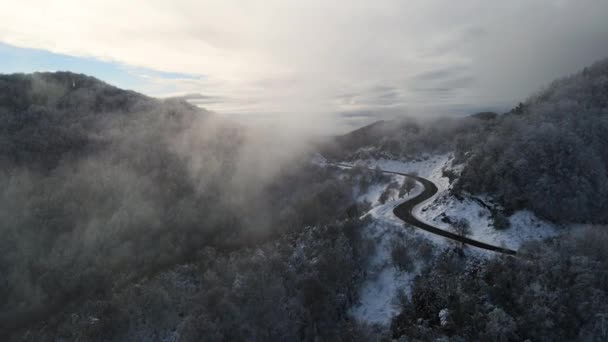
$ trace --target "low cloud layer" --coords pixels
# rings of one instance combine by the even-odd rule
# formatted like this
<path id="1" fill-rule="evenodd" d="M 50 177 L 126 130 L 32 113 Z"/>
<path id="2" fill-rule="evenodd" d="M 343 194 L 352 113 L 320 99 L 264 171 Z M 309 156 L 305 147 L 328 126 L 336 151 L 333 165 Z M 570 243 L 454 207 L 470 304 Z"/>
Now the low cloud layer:
<path id="1" fill-rule="evenodd" d="M 4 5 L 1 13 L 0 42 L 78 56 L 94 57 L 165 72 L 201 75 L 201 77 L 165 77 L 148 74 L 149 86 L 139 91 L 161 96 L 199 92 L 207 97 L 204 106 L 226 113 L 277 113 L 294 116 L 368 110 L 379 111 L 402 109 L 412 111 L 431 107 L 446 113 L 465 106 L 503 106 L 523 99 L 528 94 L 556 77 L 570 73 L 608 54 L 608 24 L 604 17 L 608 10 L 608 2 L 601 0 L 523 0 L 492 2 L 477 0 L 450 2 L 436 0 L 326 1 L 284 1 L 244 2 L 233 0 L 211 1 L 121 1 L 113 0 L 90 2 L 64 0 L 59 2 L 23 1 Z"/>

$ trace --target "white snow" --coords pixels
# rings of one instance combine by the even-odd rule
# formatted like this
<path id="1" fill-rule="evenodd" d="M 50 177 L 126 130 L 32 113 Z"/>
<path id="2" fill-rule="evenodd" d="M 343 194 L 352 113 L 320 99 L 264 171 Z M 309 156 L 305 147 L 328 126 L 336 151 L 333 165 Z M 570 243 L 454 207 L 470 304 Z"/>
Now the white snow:
<path id="1" fill-rule="evenodd" d="M 409 296 L 414 277 L 418 274 L 419 266 L 412 272 L 402 272 L 394 265 L 391 254 L 392 248 L 392 241 L 403 238 L 398 234 L 403 231 L 403 225 L 395 222 L 375 220 L 365 228 L 365 235 L 376 242 L 376 248 L 367 268 L 367 278 L 362 285 L 359 294 L 360 303 L 350 309 L 350 313 L 355 319 L 373 324 L 388 325 L 393 317 L 400 311 L 395 303 L 398 294 L 401 289 Z M 384 208 L 378 212 L 392 211 L 394 202 L 379 206 Z"/>
<path id="2" fill-rule="evenodd" d="M 471 197 L 464 197 L 459 199 L 449 193 L 450 186 L 449 179 L 443 176 L 442 170 L 447 167 L 457 172 L 459 167 L 450 165 L 453 158 L 451 154 L 429 156 L 423 160 L 401 161 L 382 159 L 375 159 L 356 161 L 372 168 L 378 166 L 383 170 L 404 173 L 415 173 L 434 182 L 439 190 L 435 196 L 416 208 L 414 213 L 418 218 L 435 226 L 449 230 L 451 225 L 441 220 L 447 215 L 451 220 L 463 218 L 469 222 L 471 229 L 471 238 L 488 243 L 517 250 L 523 242 L 535 239 L 544 239 L 558 234 L 557 227 L 551 223 L 537 218 L 531 211 L 519 211 L 509 218 L 512 227 L 504 230 L 497 230 L 492 225 L 490 211 Z M 413 191 L 403 199 L 391 198 L 384 205 L 377 202 L 388 183 L 370 186 L 365 194 L 360 195 L 359 200 L 366 200 L 372 204 L 372 209 L 366 214 L 372 217 L 372 223 L 365 227 L 364 235 L 376 242 L 376 248 L 368 266 L 367 277 L 360 289 L 360 303 L 349 310 L 355 319 L 369 323 L 387 326 L 399 310 L 394 304 L 399 291 L 403 290 L 406 295 L 410 295 L 413 280 L 421 268 L 420 261 L 413 272 L 402 272 L 393 263 L 391 253 L 392 241 L 403 238 L 403 234 L 418 234 L 440 245 L 450 244 L 452 240 L 418 229 L 405 231 L 403 222 L 393 214 L 394 207 L 417 195 L 423 190 L 421 184 L 417 183 Z M 491 252 L 469 247 L 470 252 L 488 256 L 495 255 Z M 478 198 L 486 203 L 491 202 L 489 197 L 479 196 Z M 403 176 L 393 176 L 392 180 L 403 181 Z"/>
<path id="3" fill-rule="evenodd" d="M 439 311 L 438 316 L 440 320 L 440 325 L 443 327 L 447 326 L 449 322 L 450 311 L 446 308 L 443 309 Z"/>
<path id="4" fill-rule="evenodd" d="M 434 182 L 439 188 L 438 194 L 428 200 L 417 208 L 419 208 L 434 201 L 437 197 L 449 188 L 449 180 L 442 175 L 443 168 L 450 165 L 452 158 L 452 154 L 444 154 L 440 155 L 427 156 L 423 159 L 408 161 L 403 161 L 383 159 L 371 159 L 358 161 L 355 163 L 361 163 L 366 165 L 371 168 L 378 166 L 383 170 L 388 171 L 404 173 L 415 173 Z M 392 213 L 393 208 L 405 200 L 395 202 L 389 203 L 385 206 L 373 207 L 370 212 L 375 220 L 397 225 L 402 228 L 403 222 Z M 443 237 L 421 230 L 416 230 L 416 233 L 421 235 L 439 245 L 451 242 Z M 414 196 L 418 194 L 422 191 L 422 185 L 416 182 L 416 186 L 410 195 Z"/>
<path id="5" fill-rule="evenodd" d="M 311 162 L 316 165 L 321 166 L 325 166 L 327 163 L 327 159 L 324 157 L 319 153 L 314 153 L 311 158 Z"/>
<path id="6" fill-rule="evenodd" d="M 376 206 L 380 205 L 379 200 L 379 198 L 386 188 L 388 184 L 389 183 L 384 183 L 380 184 L 375 184 L 369 187 L 369 189 L 364 193 L 358 196 L 357 200 L 361 202 L 365 201 L 369 202 L 372 206 Z"/>
<path id="7" fill-rule="evenodd" d="M 422 220 L 439 228 L 450 230 L 450 224 L 443 221 L 446 217 L 453 221 L 459 219 L 466 219 L 469 223 L 471 233 L 469 237 L 476 240 L 498 246 L 502 246 L 512 249 L 517 250 L 524 241 L 539 240 L 558 235 L 559 231 L 556 226 L 535 216 L 532 212 L 525 210 L 517 212 L 508 218 L 512 227 L 502 230 L 494 229 L 490 211 L 472 198 L 466 196 L 460 200 L 444 191 L 438 194 L 433 202 L 422 205 L 415 209 L 414 214 Z M 487 198 L 481 197 L 487 204 Z"/>
<path id="8" fill-rule="evenodd" d="M 363 284 L 360 290 L 360 304 L 350 310 L 350 314 L 357 320 L 373 324 L 388 325 L 393 317 L 399 312 L 399 308 L 395 306 L 394 302 L 399 290 L 409 286 L 413 279 L 413 273 L 408 273 L 400 272 L 394 267 L 386 265 L 376 277 L 367 281 Z"/>
<path id="9" fill-rule="evenodd" d="M 452 154 L 444 154 L 440 155 L 427 156 L 423 159 L 408 161 L 404 161 L 381 159 L 371 159 L 358 161 L 365 164 L 372 168 L 379 166 L 382 170 L 403 173 L 416 173 L 420 176 L 428 179 L 432 181 L 441 189 L 446 189 L 449 185 L 448 179 L 442 176 L 442 170 L 444 166 L 448 164 L 452 157 Z"/>
<path id="10" fill-rule="evenodd" d="M 442 170 L 447 167 L 456 172 L 461 171 L 462 165 L 451 166 L 453 157 L 450 153 L 441 155 L 429 156 L 423 160 L 403 162 L 403 161 L 381 159 L 360 161 L 371 167 L 379 166 L 382 170 L 406 173 L 416 172 L 419 176 L 432 180 L 438 187 L 439 191 L 435 196 L 416 208 L 414 214 L 422 220 L 439 228 L 450 229 L 450 224 L 442 221 L 442 214 L 453 219 L 465 219 L 469 222 L 471 229 L 471 238 L 484 242 L 517 250 L 524 241 L 545 239 L 560 234 L 555 224 L 536 217 L 532 212 L 526 210 L 517 212 L 509 218 L 512 227 L 504 230 L 497 230 L 492 226 L 491 214 L 489 210 L 470 197 L 466 197 L 460 200 L 449 194 L 450 184 L 448 178 L 443 177 Z M 425 232 L 425 236 L 434 241 L 441 244 L 450 243 L 447 239 Z M 487 203 L 491 200 L 486 196 L 477 197 Z M 392 217 L 392 210 L 384 213 Z"/>
<path id="11" fill-rule="evenodd" d="M 373 324 L 388 325 L 393 317 L 399 312 L 399 308 L 394 305 L 398 294 L 401 289 L 408 295 L 411 291 L 411 285 L 420 268 L 419 266 L 412 272 L 402 272 L 394 264 L 392 258 L 392 242 L 397 239 L 403 239 L 404 230 L 403 222 L 392 214 L 394 207 L 403 202 L 418 195 L 422 191 L 422 187 L 419 183 L 408 195 L 401 199 L 393 197 L 384 204 L 378 203 L 378 198 L 389 183 L 385 183 L 371 187 L 366 194 L 360 197 L 372 203 L 372 208 L 367 214 L 373 218 L 373 222 L 364 228 L 364 237 L 376 242 L 376 247 L 367 267 L 367 278 L 362 285 L 360 291 L 360 303 L 351 309 L 350 313 L 355 319 Z M 395 175 L 391 180 L 403 181 L 404 177 Z"/>
<path id="12" fill-rule="evenodd" d="M 523 242 L 533 240 L 541 240 L 550 237 L 556 236 L 559 234 L 558 227 L 553 223 L 540 219 L 530 211 L 526 210 L 521 210 L 513 214 L 509 219 L 511 227 L 504 232 L 504 233 L 510 237 L 510 243 L 514 246 L 519 247 Z"/>

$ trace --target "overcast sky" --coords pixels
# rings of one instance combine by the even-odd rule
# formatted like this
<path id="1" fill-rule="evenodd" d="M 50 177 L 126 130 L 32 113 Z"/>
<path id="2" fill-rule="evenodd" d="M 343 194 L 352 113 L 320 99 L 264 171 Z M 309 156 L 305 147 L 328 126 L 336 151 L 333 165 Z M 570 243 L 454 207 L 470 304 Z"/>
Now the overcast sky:
<path id="1" fill-rule="evenodd" d="M 231 113 L 283 113 L 293 115 L 345 112 L 364 113 L 372 112 L 433 111 L 451 112 L 469 108 L 498 108 L 509 107 L 558 76 L 565 75 L 608 55 L 608 0 L 511 0 L 507 1 L 469 0 L 452 1 L 426 0 L 307 0 L 297 1 L 275 0 L 201 0 L 143 1 L 108 0 L 98 1 L 72 0 L 56 1 L 0 0 L 0 43 L 5 43 L 0 50 L 0 72 L 75 69 L 151 95 L 160 96 L 197 92 L 206 96 L 199 102 L 217 111 Z"/>

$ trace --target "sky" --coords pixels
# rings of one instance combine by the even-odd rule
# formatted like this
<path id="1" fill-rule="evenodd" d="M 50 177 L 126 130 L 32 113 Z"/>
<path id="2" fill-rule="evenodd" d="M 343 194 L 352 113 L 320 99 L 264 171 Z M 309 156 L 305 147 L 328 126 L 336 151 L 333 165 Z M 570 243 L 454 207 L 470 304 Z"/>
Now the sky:
<path id="1" fill-rule="evenodd" d="M 608 0 L 463 0 L 459 1 L 427 0 L 312 0 L 300 1 L 278 0 L 183 0 L 163 1 L 119 0 L 89 1 L 85 0 L 17 1 L 0 0 L 0 69 L 1 73 L 66 70 L 89 74 L 121 87 L 160 97 L 200 93 L 199 105 L 221 113 L 259 117 L 276 114 L 308 120 L 336 113 L 349 120 L 387 115 L 422 115 L 463 113 L 484 109 L 506 110 L 558 77 L 568 75 L 597 60 L 608 57 Z"/>

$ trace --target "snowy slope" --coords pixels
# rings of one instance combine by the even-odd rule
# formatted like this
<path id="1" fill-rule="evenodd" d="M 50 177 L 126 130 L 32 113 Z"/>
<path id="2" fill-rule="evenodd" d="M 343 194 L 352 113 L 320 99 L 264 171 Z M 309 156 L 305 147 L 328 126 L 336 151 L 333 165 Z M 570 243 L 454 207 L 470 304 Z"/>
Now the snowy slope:
<path id="1" fill-rule="evenodd" d="M 375 242 L 376 247 L 367 267 L 367 277 L 360 289 L 360 303 L 350 310 L 351 315 L 358 320 L 373 324 L 387 325 L 399 310 L 394 304 L 399 291 L 403 290 L 409 295 L 410 287 L 417 272 L 402 272 L 394 265 L 391 254 L 393 240 L 402 239 L 404 233 L 403 222 L 392 214 L 393 208 L 404 201 L 416 196 L 423 190 L 419 183 L 410 194 L 401 199 L 389 200 L 383 205 L 378 202 L 378 197 L 386 185 L 371 188 L 366 199 L 374 205 L 368 214 L 373 218 L 372 223 L 365 227 L 364 236 Z M 378 192 L 378 188 L 383 189 Z"/>
<path id="2" fill-rule="evenodd" d="M 470 197 L 458 198 L 450 194 L 450 180 L 443 176 L 443 168 L 458 170 L 458 166 L 452 166 L 452 154 L 430 156 L 423 160 L 405 162 L 392 160 L 378 159 L 357 161 L 371 168 L 378 166 L 383 170 L 406 173 L 415 173 L 434 182 L 440 189 L 435 196 L 415 209 L 414 214 L 424 221 L 441 228 L 450 229 L 450 224 L 443 221 L 446 216 L 452 219 L 466 218 L 471 227 L 471 237 L 480 241 L 516 249 L 524 242 L 535 239 L 542 239 L 559 234 L 556 226 L 549 222 L 543 221 L 528 211 L 520 211 L 510 217 L 511 228 L 504 230 L 497 230 L 492 226 L 491 213 L 486 207 Z M 393 214 L 393 208 L 406 200 L 415 196 L 422 191 L 422 186 L 418 183 L 415 189 L 404 199 L 392 198 L 383 205 L 378 202 L 378 198 L 388 183 L 370 187 L 366 193 L 360 196 L 360 200 L 365 200 L 373 204 L 368 214 L 374 219 L 365 229 L 365 235 L 376 243 L 376 249 L 368 267 L 368 276 L 360 290 L 360 303 L 349 310 L 355 319 L 369 323 L 387 326 L 398 311 L 394 304 L 400 289 L 409 296 L 413 280 L 422 267 L 420 261 L 412 272 L 402 272 L 394 264 L 391 256 L 392 242 L 403 238 L 404 234 L 420 236 L 432 241 L 439 246 L 450 246 L 452 242 L 447 239 L 419 229 L 413 230 L 405 229 L 402 221 Z M 468 252 L 484 256 L 493 256 L 492 252 L 469 247 Z M 404 177 L 393 175 L 392 180 L 403 181 Z M 491 202 L 488 198 L 482 198 L 483 202 Z"/>
<path id="3" fill-rule="evenodd" d="M 373 324 L 388 325 L 393 317 L 398 313 L 399 309 L 395 304 L 399 292 L 403 291 L 408 296 L 411 292 L 411 286 L 414 278 L 422 268 L 419 262 L 412 272 L 401 271 L 394 264 L 391 254 L 393 241 L 404 241 L 404 235 L 413 232 L 404 230 L 404 223 L 393 214 L 393 209 L 399 204 L 416 196 L 422 192 L 422 185 L 417 183 L 414 189 L 406 196 L 400 199 L 396 197 L 391 198 L 384 204 L 379 203 L 378 198 L 389 182 L 370 187 L 366 193 L 360 196 L 359 200 L 365 200 L 371 203 L 372 207 L 368 214 L 373 218 L 372 223 L 365 228 L 364 235 L 376 243 L 376 247 L 367 269 L 367 277 L 360 289 L 360 303 L 349 310 L 351 315 L 358 320 Z M 360 161 L 372 168 L 377 165 L 384 170 L 407 173 L 417 173 L 422 176 L 437 179 L 441 176 L 441 168 L 449 156 L 439 156 L 427 160 L 405 163 L 388 160 L 372 160 Z M 405 177 L 399 176 L 392 176 L 391 181 L 402 183 Z"/>
<path id="4" fill-rule="evenodd" d="M 438 186 L 439 190 L 436 196 L 417 208 L 414 213 L 417 217 L 426 222 L 440 228 L 450 229 L 450 224 L 446 222 L 446 216 L 452 220 L 459 219 L 465 219 L 469 222 L 471 229 L 471 238 L 484 242 L 517 250 L 523 242 L 548 238 L 559 234 L 558 228 L 553 224 L 537 217 L 530 211 L 521 211 L 517 212 L 509 218 L 511 225 L 510 229 L 498 230 L 493 227 L 490 211 L 471 197 L 457 198 L 449 193 L 450 186 L 449 179 L 443 176 L 442 172 L 444 168 L 458 170 L 460 166 L 453 166 L 451 154 L 431 156 L 425 160 L 409 162 L 382 159 L 363 161 L 371 167 L 378 166 L 384 170 L 408 173 L 416 172 L 421 176 L 432 181 Z M 432 236 L 428 238 L 441 243 L 446 243 L 445 239 Z M 482 201 L 489 202 L 487 198 L 482 197 Z"/>
<path id="5" fill-rule="evenodd" d="M 438 186 L 440 190 L 445 189 L 449 186 L 449 180 L 442 176 L 442 170 L 444 166 L 449 165 L 452 158 L 451 154 L 444 154 L 440 155 L 426 156 L 426 158 L 412 161 L 404 161 L 381 159 L 372 159 L 357 161 L 367 165 L 372 168 L 379 166 L 382 170 L 405 173 L 416 173 L 420 176 L 428 179 L 434 182 Z"/>
<path id="6" fill-rule="evenodd" d="M 509 218 L 512 227 L 504 230 L 498 230 L 493 227 L 490 210 L 468 197 L 459 199 L 444 192 L 439 194 L 433 202 L 419 207 L 415 210 L 414 214 L 424 221 L 437 227 L 449 230 L 451 225 L 445 220 L 465 219 L 469 222 L 471 232 L 470 237 L 476 240 L 516 250 L 526 241 L 544 239 L 559 234 L 557 227 L 553 224 L 538 218 L 531 211 L 518 211 Z"/>

